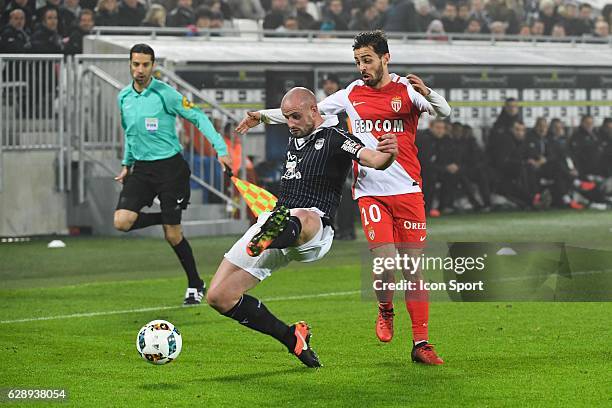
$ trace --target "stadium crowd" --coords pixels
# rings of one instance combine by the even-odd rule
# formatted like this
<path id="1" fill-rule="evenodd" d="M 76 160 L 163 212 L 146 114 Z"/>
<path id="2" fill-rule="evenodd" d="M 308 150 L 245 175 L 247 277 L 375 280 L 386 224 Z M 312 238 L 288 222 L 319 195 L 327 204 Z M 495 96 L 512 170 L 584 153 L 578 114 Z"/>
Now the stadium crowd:
<path id="1" fill-rule="evenodd" d="M 506 205 L 523 209 L 564 208 L 582 209 L 586 206 L 603 210 L 612 204 L 612 118 L 606 118 L 596 129 L 592 115 L 582 115 L 579 127 L 571 131 L 561 119 L 540 117 L 532 129 L 527 129 L 520 116 L 518 102 L 514 99 L 508 99 L 494 125 L 487 133 L 484 143 L 478 143 L 471 127 L 457 122 L 452 123 L 437 119 L 431 121 L 428 129 L 419 133 L 417 137 L 427 211 L 431 217 L 468 208 L 489 212 L 493 207 Z M 465 197 L 470 204 L 460 205 L 459 197 Z M 492 193 L 502 200 L 492 204 Z"/>
<path id="2" fill-rule="evenodd" d="M 564 37 L 569 36 L 585 36 L 591 38 L 609 38 L 612 21 L 612 4 L 607 4 L 600 12 L 587 3 L 577 3 L 573 0 L 369 0 L 330 0 L 320 1 L 298 0 L 0 0 L 0 7 L 3 11 L 0 21 L 0 51 L 10 53 L 58 53 L 73 54 L 82 52 L 82 37 L 91 31 L 94 26 L 190 27 L 194 30 L 203 29 L 232 28 L 234 19 L 258 20 L 264 29 L 286 32 L 295 30 L 356 31 L 383 29 L 388 32 L 427 33 L 434 38 L 441 38 L 447 33 L 479 34 Z"/>

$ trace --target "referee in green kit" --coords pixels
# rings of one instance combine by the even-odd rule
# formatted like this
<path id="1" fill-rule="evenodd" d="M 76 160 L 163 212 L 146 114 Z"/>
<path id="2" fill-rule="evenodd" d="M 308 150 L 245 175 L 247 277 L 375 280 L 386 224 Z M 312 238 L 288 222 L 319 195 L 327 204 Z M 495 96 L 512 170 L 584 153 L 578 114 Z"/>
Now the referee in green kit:
<path id="1" fill-rule="evenodd" d="M 212 144 L 222 165 L 231 168 L 231 159 L 224 141 L 205 114 L 172 87 L 152 77 L 155 58 L 153 49 L 145 44 L 135 44 L 130 51 L 130 70 L 133 81 L 119 93 L 118 100 L 125 137 L 125 145 L 122 172 L 114 179 L 123 184 L 114 217 L 114 228 L 125 232 L 162 223 L 166 241 L 171 245 L 188 277 L 188 286 L 183 305 L 199 305 L 205 295 L 206 287 L 197 270 L 191 247 L 182 233 L 181 222 L 181 212 L 188 207 L 190 196 L 190 168 L 181 155 L 182 148 L 175 131 L 176 114 L 192 122 Z M 143 206 L 151 206 L 156 195 L 161 202 L 161 213 L 140 213 Z"/>

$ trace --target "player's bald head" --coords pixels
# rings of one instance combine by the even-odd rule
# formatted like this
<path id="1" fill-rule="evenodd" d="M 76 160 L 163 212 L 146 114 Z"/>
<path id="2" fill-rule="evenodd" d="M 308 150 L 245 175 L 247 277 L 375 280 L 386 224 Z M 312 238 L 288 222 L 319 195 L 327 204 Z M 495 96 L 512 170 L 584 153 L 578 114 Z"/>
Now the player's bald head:
<path id="1" fill-rule="evenodd" d="M 316 98 L 312 91 L 306 88 L 300 87 L 296 87 L 287 92 L 283 98 L 281 104 L 281 110 L 287 121 L 291 134 L 295 137 L 303 137 L 309 134 L 324 121 L 318 111 Z"/>
<path id="2" fill-rule="evenodd" d="M 288 91 L 283 98 L 281 103 L 281 107 L 285 107 L 287 109 L 302 107 L 310 107 L 316 105 L 316 98 L 312 91 L 306 88 L 302 87 L 295 87 Z"/>

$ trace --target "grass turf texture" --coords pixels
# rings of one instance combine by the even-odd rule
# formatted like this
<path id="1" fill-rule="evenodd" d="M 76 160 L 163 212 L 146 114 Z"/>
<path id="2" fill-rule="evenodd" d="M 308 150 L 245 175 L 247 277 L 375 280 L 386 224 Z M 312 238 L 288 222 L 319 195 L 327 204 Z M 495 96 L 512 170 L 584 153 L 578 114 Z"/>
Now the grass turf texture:
<path id="1" fill-rule="evenodd" d="M 313 325 L 313 344 L 325 367 L 315 371 L 306 369 L 275 340 L 249 330 L 203 306 L 64 319 L 0 324 L 1 368 L 0 387 L 67 388 L 72 406 L 186 406 L 197 402 L 204 406 L 266 406 L 283 404 L 321 406 L 558 406 L 599 406 L 611 404 L 610 303 L 432 303 L 430 334 L 446 364 L 441 367 L 425 367 L 411 363 L 409 318 L 402 303 L 396 303 L 396 336 L 391 344 L 378 343 L 374 333 L 375 303 L 362 301 L 358 294 L 337 294 L 360 290 L 360 243 L 338 241 L 324 260 L 311 264 L 291 264 L 253 290 L 277 316 L 290 323 L 302 319 Z M 186 282 L 174 255 L 162 239 L 91 239 L 67 239 L 66 249 L 47 250 L 45 241 L 0 245 L 0 321 L 28 318 L 180 305 Z M 514 241 L 563 242 L 600 248 L 612 248 L 611 213 L 554 212 L 447 217 L 429 221 L 428 238 L 439 241 Z M 175 323 L 183 333 L 184 349 L 176 362 L 160 367 L 150 365 L 139 358 L 134 347 L 137 330 L 147 321 L 159 318 Z M 234 237 L 190 239 L 201 272 L 210 277 Z M 291 297 L 336 293 L 335 295 L 297 299 Z"/>

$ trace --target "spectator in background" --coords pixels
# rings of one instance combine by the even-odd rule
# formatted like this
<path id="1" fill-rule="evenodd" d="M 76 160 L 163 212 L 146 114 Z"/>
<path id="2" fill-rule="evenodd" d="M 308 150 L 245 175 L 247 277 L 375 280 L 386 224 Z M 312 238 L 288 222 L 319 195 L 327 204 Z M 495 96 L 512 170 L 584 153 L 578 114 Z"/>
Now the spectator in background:
<path id="1" fill-rule="evenodd" d="M 295 11 L 298 24 L 300 30 L 310 30 L 315 26 L 316 22 L 315 17 L 308 12 L 308 8 L 309 0 L 296 0 L 295 5 Z"/>
<path id="2" fill-rule="evenodd" d="M 83 54 L 83 38 L 90 33 L 94 26 L 94 13 L 90 10 L 86 9 L 81 11 L 79 18 L 77 27 L 75 27 L 71 33 L 65 46 L 65 54 L 70 55 L 79 54 Z"/>
<path id="3" fill-rule="evenodd" d="M 289 14 L 289 8 L 287 0 L 272 0 L 271 7 L 270 11 L 266 15 L 263 22 L 263 29 L 274 30 L 279 27 L 282 26 L 286 18 Z"/>
<path id="4" fill-rule="evenodd" d="M 117 0 L 98 0 L 98 4 L 96 8 L 95 21 L 95 26 L 118 26 L 118 7 Z"/>
<path id="5" fill-rule="evenodd" d="M 576 178 L 577 173 L 571 171 L 568 165 L 567 154 L 559 140 L 549 136 L 549 127 L 544 117 L 538 117 L 535 126 L 527 139 L 529 145 L 530 157 L 527 162 L 535 168 L 539 186 L 549 186 L 552 196 L 552 204 L 557 207 L 568 207 L 574 209 L 582 209 L 583 205 L 571 199 L 569 191 L 573 188 L 577 188 L 585 192 L 595 189 L 595 184 L 591 182 L 581 181 Z"/>
<path id="6" fill-rule="evenodd" d="M 324 31 L 344 31 L 348 30 L 348 23 L 350 19 L 348 13 L 344 12 L 342 0 L 329 0 L 327 7 L 324 8 L 323 13 L 320 29 Z"/>
<path id="7" fill-rule="evenodd" d="M 8 25 L 0 31 L 0 49 L 2 53 L 28 53 L 31 49 L 30 37 L 25 30 L 26 19 L 26 15 L 23 9 L 15 8 L 10 12 Z"/>
<path id="8" fill-rule="evenodd" d="M 568 151 L 568 139 L 564 123 L 558 118 L 554 118 L 550 120 L 549 131 L 547 137 L 553 140 L 567 153 Z"/>
<path id="9" fill-rule="evenodd" d="M 417 14 L 415 11 L 415 6 L 411 0 L 398 0 L 388 11 L 384 26 L 384 30 L 388 32 L 416 32 L 420 31 L 420 26 L 417 25 Z M 428 26 L 424 27 L 426 31 Z"/>
<path id="10" fill-rule="evenodd" d="M 220 29 L 224 28 L 225 20 L 224 21 L 224 16 L 219 12 L 213 12 L 211 17 L 210 24 L 210 28 L 213 29 Z"/>
<path id="11" fill-rule="evenodd" d="M 576 167 L 578 174 L 581 179 L 588 178 L 589 175 L 598 175 L 602 173 L 599 165 L 602 155 L 599 139 L 594 130 L 593 116 L 585 115 L 581 118 L 580 126 L 575 131 L 571 137 L 569 143 L 569 147 L 570 155 Z"/>
<path id="12" fill-rule="evenodd" d="M 29 0 L 12 0 L 7 3 L 5 8 L 0 19 L 0 28 L 5 26 L 9 22 L 10 18 L 10 13 L 16 9 L 20 9 L 24 12 L 26 21 L 24 28 L 25 31 L 31 30 L 33 27 L 33 20 L 35 12 L 34 2 L 30 2 Z"/>
<path id="13" fill-rule="evenodd" d="M 504 1 L 500 0 L 489 0 L 486 10 L 491 21 L 495 22 L 497 21 L 506 23 L 506 32 L 509 34 L 514 34 L 518 33 L 519 25 L 519 20 L 517 14 L 514 9 L 508 7 Z"/>
<path id="14" fill-rule="evenodd" d="M 465 33 L 472 34 L 480 34 L 482 31 L 480 20 L 479 20 L 475 18 L 470 18 L 468 21 L 467 27 L 466 28 Z"/>
<path id="15" fill-rule="evenodd" d="M 498 192 L 517 204 L 523 208 L 534 207 L 540 207 L 542 200 L 540 193 L 539 195 L 535 169 L 532 164 L 527 162 L 530 157 L 529 147 L 526 141 L 526 135 L 525 126 L 522 121 L 517 120 L 511 126 L 508 133 L 501 140 L 499 161 L 494 163 L 494 167 L 497 171 L 500 178 L 497 187 Z"/>
<path id="16" fill-rule="evenodd" d="M 140 26 L 146 15 L 147 11 L 144 5 L 137 0 L 122 0 L 118 8 L 118 21 L 120 26 Z"/>
<path id="17" fill-rule="evenodd" d="M 418 158 L 421 165 L 421 172 L 425 205 L 426 210 L 431 217 L 440 217 L 439 204 L 435 204 L 438 197 L 439 172 L 436 163 L 439 139 L 440 140 L 446 136 L 446 125 L 444 121 L 438 117 L 430 121 L 428 129 L 422 132 L 417 133 L 416 143 L 418 150 Z"/>
<path id="18" fill-rule="evenodd" d="M 261 4 L 260 0 L 228 0 L 227 4 L 231 9 L 233 14 L 233 18 L 244 19 L 259 20 L 265 18 L 265 11 Z M 296 3 L 296 9 L 297 7 L 297 1 Z M 305 1 L 308 3 L 308 0 Z"/>
<path id="19" fill-rule="evenodd" d="M 166 21 L 166 27 L 186 27 L 190 25 L 194 25 L 196 21 L 196 16 L 194 11 L 192 8 L 192 0 L 178 0 L 177 7 L 172 10 L 167 16 Z"/>
<path id="20" fill-rule="evenodd" d="M 60 34 L 63 34 L 67 36 L 70 35 L 78 23 L 78 19 L 81 13 L 82 9 L 80 5 L 80 0 L 64 0 L 63 5 L 59 8 L 59 12 L 60 26 L 64 28 L 64 33 L 60 32 Z"/>
<path id="21" fill-rule="evenodd" d="M 42 16 L 42 20 L 36 31 L 34 33 L 31 40 L 33 53 L 52 54 L 62 54 L 64 50 L 64 44 L 58 30 L 59 18 L 57 9 L 49 7 Z"/>
<path id="22" fill-rule="evenodd" d="M 433 40 L 446 41 L 448 37 L 445 32 L 443 22 L 435 18 L 430 24 L 426 31 L 427 39 Z"/>
<path id="23" fill-rule="evenodd" d="M 461 33 L 465 31 L 465 26 L 463 22 L 458 19 L 457 12 L 457 8 L 455 4 L 449 2 L 446 5 L 443 12 L 441 21 L 442 21 L 444 27 L 444 31 L 448 33 Z"/>
<path id="24" fill-rule="evenodd" d="M 37 28 L 42 22 L 44 15 L 48 9 L 52 9 L 56 11 L 58 16 L 58 23 L 57 30 L 59 34 L 63 37 L 68 35 L 69 26 L 66 26 L 67 23 L 70 24 L 74 22 L 74 18 L 70 14 L 70 13 L 62 15 L 60 11 L 60 0 L 46 0 L 45 4 L 36 9 L 35 18 L 35 28 Z M 70 21 L 63 21 L 65 17 Z"/>
<path id="25" fill-rule="evenodd" d="M 297 17 L 290 15 L 285 18 L 285 20 L 282 26 L 279 27 L 275 30 L 278 32 L 285 32 L 285 33 L 293 31 L 297 31 L 299 28 L 299 24 L 297 18 Z M 291 36 L 293 35 L 287 34 L 287 36 Z"/>
<path id="26" fill-rule="evenodd" d="M 566 37 L 566 34 L 564 26 L 561 24 L 555 24 L 553 27 L 552 31 L 551 36 L 555 38 L 562 38 Z"/>
<path id="27" fill-rule="evenodd" d="M 146 14 L 144 19 L 141 24 L 142 26 L 147 27 L 165 27 L 166 19 L 166 9 L 162 5 L 158 4 L 152 4 Z"/>
<path id="28" fill-rule="evenodd" d="M 355 12 L 349 24 L 349 29 L 353 31 L 371 31 L 376 29 L 379 21 L 378 19 L 379 17 L 378 11 L 374 4 L 368 0 L 366 0 L 362 6 Z"/>
<path id="29" fill-rule="evenodd" d="M 213 13 L 221 14 L 222 20 L 231 20 L 234 14 L 232 8 L 225 1 L 221 0 L 205 0 L 203 4 L 211 9 Z"/>
<path id="30" fill-rule="evenodd" d="M 507 98 L 503 107 L 490 132 L 486 144 L 486 154 L 489 160 L 490 160 L 489 165 L 494 168 L 500 162 L 503 151 L 502 152 L 503 139 L 509 137 L 510 129 L 516 121 L 520 121 L 520 117 L 518 101 L 514 98 Z"/>
<path id="31" fill-rule="evenodd" d="M 375 0 L 374 3 L 379 15 L 377 25 L 376 23 L 376 28 L 381 30 L 384 26 L 387 18 L 387 14 L 390 7 L 390 1 L 388 0 Z"/>
<path id="32" fill-rule="evenodd" d="M 464 32 L 467 27 L 467 25 L 470 18 L 470 11 L 469 7 L 467 3 L 459 3 L 457 9 L 457 20 L 460 21 L 464 29 Z"/>
<path id="33" fill-rule="evenodd" d="M 612 118 L 609 117 L 604 119 L 603 123 L 599 129 L 598 134 L 602 148 L 602 156 L 601 160 L 602 170 L 602 176 L 607 177 L 612 177 Z"/>
<path id="34" fill-rule="evenodd" d="M 415 30 L 418 32 L 426 32 L 428 28 L 431 23 L 436 17 L 432 11 L 432 9 L 428 0 L 416 0 L 414 6 L 416 10 L 415 21 Z"/>
<path id="35" fill-rule="evenodd" d="M 196 27 L 199 29 L 211 29 L 211 24 L 213 13 L 207 6 L 200 6 L 196 11 Z"/>
<path id="36" fill-rule="evenodd" d="M 522 37 L 530 37 L 531 35 L 531 29 L 529 25 L 527 24 L 521 24 L 520 28 L 519 29 L 518 35 Z"/>
<path id="37" fill-rule="evenodd" d="M 466 160 L 464 164 L 469 182 L 474 182 L 478 189 L 482 203 L 474 208 L 487 212 L 491 209 L 490 177 L 486 157 L 484 151 L 479 145 L 473 133 L 473 129 L 468 125 L 463 125 L 463 142 L 465 146 L 465 156 Z"/>
<path id="38" fill-rule="evenodd" d="M 592 7 L 586 3 L 582 3 L 579 8 L 579 13 L 578 20 L 575 25 L 575 29 L 574 32 L 576 36 L 588 35 L 593 32 L 594 26 L 592 15 Z"/>
<path id="39" fill-rule="evenodd" d="M 494 21 L 494 22 L 490 24 L 489 28 L 490 32 L 493 36 L 499 37 L 503 37 L 506 33 L 507 29 L 507 23 L 500 21 Z"/>
<path id="40" fill-rule="evenodd" d="M 609 27 L 608 23 L 605 21 L 597 21 L 595 24 L 594 33 L 593 31 L 594 36 L 601 38 L 605 38 L 609 37 L 610 34 Z"/>
<path id="41" fill-rule="evenodd" d="M 470 18 L 477 19 L 480 23 L 480 25 L 483 31 L 481 32 L 487 32 L 489 24 L 492 22 L 488 15 L 487 11 L 485 9 L 485 4 L 483 0 L 471 0 Z"/>
<path id="42" fill-rule="evenodd" d="M 530 28 L 530 32 L 532 36 L 543 36 L 544 34 L 545 27 L 544 23 L 540 20 L 534 20 Z"/>
<path id="43" fill-rule="evenodd" d="M 551 35 L 553 27 L 557 23 L 558 19 L 556 13 L 556 8 L 555 4 L 553 0 L 543 0 L 540 2 L 539 15 L 539 20 L 543 22 L 544 26 L 544 35 Z"/>
<path id="44" fill-rule="evenodd" d="M 563 10 L 562 17 L 561 15 L 560 23 L 564 26 L 566 34 L 569 36 L 577 36 L 581 25 L 578 21 L 578 9 L 575 3 L 570 1 L 565 4 Z"/>

